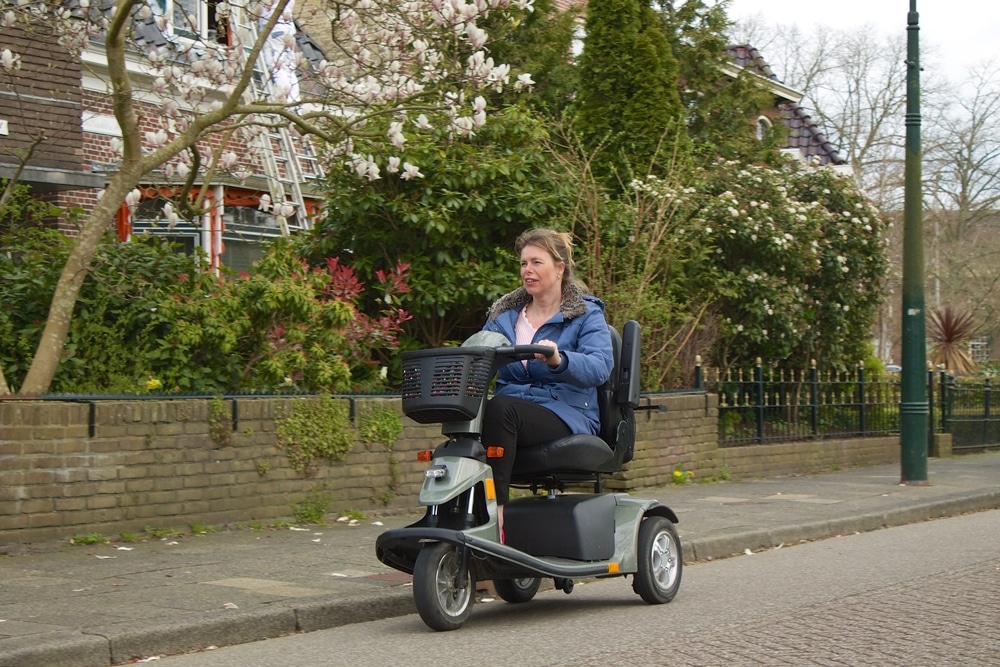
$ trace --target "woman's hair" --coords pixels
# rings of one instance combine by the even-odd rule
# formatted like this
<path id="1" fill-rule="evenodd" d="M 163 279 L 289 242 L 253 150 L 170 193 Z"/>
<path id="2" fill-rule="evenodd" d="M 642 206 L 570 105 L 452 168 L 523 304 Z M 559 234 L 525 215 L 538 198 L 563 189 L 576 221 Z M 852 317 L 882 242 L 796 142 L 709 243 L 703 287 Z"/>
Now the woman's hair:
<path id="1" fill-rule="evenodd" d="M 573 247 L 572 235 L 566 232 L 558 232 L 554 230 L 545 228 L 535 228 L 523 232 L 515 242 L 515 252 L 519 257 L 524 247 L 531 245 L 542 249 L 549 253 L 556 262 L 563 262 L 565 266 L 562 278 L 562 286 L 564 290 L 567 285 L 574 284 L 583 292 L 587 291 L 586 285 L 576 277 L 574 272 Z"/>

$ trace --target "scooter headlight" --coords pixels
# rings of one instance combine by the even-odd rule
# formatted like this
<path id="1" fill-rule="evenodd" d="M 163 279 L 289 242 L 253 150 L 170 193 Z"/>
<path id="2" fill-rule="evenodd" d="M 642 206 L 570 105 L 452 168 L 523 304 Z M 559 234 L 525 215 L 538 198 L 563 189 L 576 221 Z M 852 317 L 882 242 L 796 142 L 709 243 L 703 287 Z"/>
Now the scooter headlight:
<path id="1" fill-rule="evenodd" d="M 424 473 L 426 478 L 433 479 L 441 479 L 445 477 L 447 473 L 447 467 L 444 465 L 435 465 L 426 469 Z"/>

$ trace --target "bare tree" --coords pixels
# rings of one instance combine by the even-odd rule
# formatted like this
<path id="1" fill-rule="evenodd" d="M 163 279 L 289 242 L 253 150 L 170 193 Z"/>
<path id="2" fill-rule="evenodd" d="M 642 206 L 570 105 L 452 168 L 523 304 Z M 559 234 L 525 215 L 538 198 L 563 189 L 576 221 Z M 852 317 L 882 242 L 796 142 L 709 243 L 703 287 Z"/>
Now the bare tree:
<path id="1" fill-rule="evenodd" d="M 871 197 L 888 209 L 898 205 L 904 137 L 902 120 L 906 99 L 905 41 L 904 37 L 879 37 L 873 26 L 867 25 L 852 31 L 835 31 L 817 26 L 808 40 L 795 30 L 786 33 L 783 42 L 791 48 L 790 59 L 785 65 L 786 84 L 805 92 L 806 99 L 803 104 L 811 110 L 818 124 L 852 167 L 855 179 Z"/>
<path id="2" fill-rule="evenodd" d="M 951 306 L 972 314 L 986 332 L 996 332 L 997 327 L 992 324 L 1000 313 L 1000 147 L 1000 65 L 988 60 L 969 69 L 967 78 L 937 111 L 928 130 L 934 141 L 925 153 L 925 192 L 928 202 L 925 212 L 930 247 L 928 271 L 931 304 L 938 308 Z"/>
<path id="3" fill-rule="evenodd" d="M 967 83 L 961 89 L 965 94 L 957 94 L 936 114 L 931 130 L 936 138 L 932 147 L 925 152 L 925 171 L 928 182 L 927 195 L 933 207 L 952 214 L 943 231 L 949 239 L 961 238 L 974 226 L 995 215 L 1000 199 L 1000 66 L 991 61 L 970 68 Z"/>

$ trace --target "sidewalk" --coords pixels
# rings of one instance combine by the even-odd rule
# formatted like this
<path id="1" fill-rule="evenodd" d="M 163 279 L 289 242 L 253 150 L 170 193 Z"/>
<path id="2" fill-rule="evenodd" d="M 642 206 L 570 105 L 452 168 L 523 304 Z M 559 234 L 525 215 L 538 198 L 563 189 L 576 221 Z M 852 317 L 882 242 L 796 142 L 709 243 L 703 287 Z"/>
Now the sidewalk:
<path id="1" fill-rule="evenodd" d="M 127 663 L 134 658 L 179 653 L 206 647 L 240 643 L 412 613 L 414 608 L 407 576 L 385 567 L 374 557 L 374 542 L 380 531 L 409 524 L 416 516 L 388 517 L 318 527 L 254 530 L 250 528 L 132 544 L 58 547 L 0 558 L 0 667 L 27 665 L 88 667 Z M 929 486 L 901 486 L 899 464 L 865 467 L 818 475 L 678 486 L 633 494 L 661 500 L 677 512 L 686 562 L 719 558 L 782 545 L 1000 507 L 1000 452 L 929 460 Z M 632 596 L 631 588 L 624 586 L 622 596 Z"/>

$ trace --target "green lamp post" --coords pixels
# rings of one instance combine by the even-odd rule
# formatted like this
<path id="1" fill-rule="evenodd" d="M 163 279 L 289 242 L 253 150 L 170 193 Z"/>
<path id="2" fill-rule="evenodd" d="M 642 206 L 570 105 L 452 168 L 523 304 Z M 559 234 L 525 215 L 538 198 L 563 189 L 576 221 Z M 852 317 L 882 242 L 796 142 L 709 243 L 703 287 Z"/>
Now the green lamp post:
<path id="1" fill-rule="evenodd" d="M 901 482 L 905 484 L 922 485 L 927 483 L 927 449 L 928 407 L 926 383 L 926 347 L 921 164 L 922 156 L 921 137 L 919 40 L 919 17 L 916 7 L 916 0 L 911 0 L 907 21 L 907 86 L 905 123 L 906 135 L 902 304 L 902 366 L 900 415 L 901 419 Z"/>

